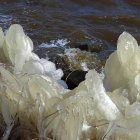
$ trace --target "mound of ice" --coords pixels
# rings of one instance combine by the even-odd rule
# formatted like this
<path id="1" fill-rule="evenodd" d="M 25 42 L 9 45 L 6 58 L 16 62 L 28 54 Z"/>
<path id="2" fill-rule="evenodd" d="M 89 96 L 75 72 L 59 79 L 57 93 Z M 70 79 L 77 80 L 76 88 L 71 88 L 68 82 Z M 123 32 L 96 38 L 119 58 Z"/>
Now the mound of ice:
<path id="1" fill-rule="evenodd" d="M 15 133 L 12 130 L 13 126 L 15 130 L 17 126 L 20 125 L 17 130 L 15 136 L 19 135 L 27 140 L 27 137 L 33 139 L 35 135 L 31 135 L 31 131 L 37 133 L 36 137 L 44 139 L 68 140 L 103 139 L 135 140 L 140 139 L 140 92 L 140 61 L 139 63 L 140 50 L 136 41 L 131 35 L 125 32 L 121 34 L 118 40 L 118 48 L 108 59 L 105 66 L 105 80 L 94 70 L 89 70 L 86 76 L 86 80 L 80 83 L 78 87 L 71 91 L 64 88 L 60 83 L 65 86 L 66 86 L 64 82 L 60 80 L 63 74 L 62 69 L 56 69 L 55 64 L 44 59 L 40 59 L 37 55 L 32 52 L 33 44 L 31 40 L 25 35 L 21 26 L 19 25 L 12 25 L 9 29 L 5 37 L 4 36 L 2 31 L 0 28 L 0 54 L 3 58 L 0 57 L 0 61 L 5 63 L 0 63 L 0 114 L 7 126 L 7 128 L 1 139 L 5 139 L 9 137 L 10 132 Z M 25 130 L 21 128 L 27 128 Z"/>
<path id="2" fill-rule="evenodd" d="M 105 82 L 107 87 L 110 91 L 112 91 L 116 89 L 121 87 L 125 88 L 129 88 L 129 93 L 130 101 L 133 102 L 136 100 L 138 94 L 139 88 L 139 76 L 138 76 L 140 72 L 140 49 L 138 45 L 136 40 L 129 34 L 126 32 L 125 32 L 121 34 L 118 40 L 117 48 L 119 48 L 115 52 L 111 54 L 111 55 L 107 61 L 105 66 L 106 80 Z"/>
<path id="3" fill-rule="evenodd" d="M 5 37 L 4 36 L 2 29 L 0 29 L 0 36 L 1 34 L 0 43 L 1 54 L 7 58 L 7 62 L 13 66 L 14 68 L 14 73 L 17 74 L 45 74 L 49 73 L 49 75 L 57 80 L 60 80 L 63 75 L 63 74 L 62 70 L 56 70 L 55 64 L 52 62 L 48 61 L 44 59 L 39 59 L 39 57 L 31 51 L 33 51 L 33 43 L 31 39 L 26 35 L 25 34 L 22 27 L 20 25 L 16 24 L 12 25 L 7 32 L 7 33 Z"/>

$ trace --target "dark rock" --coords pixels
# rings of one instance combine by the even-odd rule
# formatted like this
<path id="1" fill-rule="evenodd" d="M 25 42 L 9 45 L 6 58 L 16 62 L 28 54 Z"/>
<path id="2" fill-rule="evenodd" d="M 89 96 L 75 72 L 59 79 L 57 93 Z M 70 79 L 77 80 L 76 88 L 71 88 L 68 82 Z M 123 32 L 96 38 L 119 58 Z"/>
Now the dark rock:
<path id="1" fill-rule="evenodd" d="M 70 89 L 73 89 L 77 87 L 81 82 L 85 80 L 85 76 L 87 72 L 87 71 L 77 70 L 70 72 L 69 70 L 67 74 L 68 74 L 66 77 L 66 74 L 63 78 L 63 80 L 65 80 L 67 85 L 68 85 L 69 90 Z"/>

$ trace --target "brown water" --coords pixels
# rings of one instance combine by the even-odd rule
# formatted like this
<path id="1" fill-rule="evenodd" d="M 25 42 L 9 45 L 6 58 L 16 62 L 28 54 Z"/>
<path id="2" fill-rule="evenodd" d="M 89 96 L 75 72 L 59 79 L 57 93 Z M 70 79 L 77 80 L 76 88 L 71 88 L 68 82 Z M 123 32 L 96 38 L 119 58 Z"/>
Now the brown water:
<path id="1" fill-rule="evenodd" d="M 89 50 L 89 46 L 94 46 L 93 52 L 96 52 L 105 59 L 106 59 L 111 52 L 116 49 L 117 38 L 123 31 L 127 31 L 133 35 L 140 43 L 140 0 L 39 0 L 0 0 L 0 26 L 6 30 L 10 24 L 17 23 L 23 26 L 25 31 L 30 37 L 33 40 L 35 48 L 42 43 L 49 43 L 51 40 L 66 39 L 71 42 L 67 46 L 73 47 L 77 47 L 83 50 Z"/>

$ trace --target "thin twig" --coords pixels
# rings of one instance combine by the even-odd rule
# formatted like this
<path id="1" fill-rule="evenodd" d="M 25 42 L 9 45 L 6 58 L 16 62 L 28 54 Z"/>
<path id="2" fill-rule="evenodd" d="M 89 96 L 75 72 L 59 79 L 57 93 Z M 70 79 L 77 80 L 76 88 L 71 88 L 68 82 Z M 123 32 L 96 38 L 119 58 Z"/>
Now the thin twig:
<path id="1" fill-rule="evenodd" d="M 59 112 L 57 111 L 55 111 L 55 112 L 45 117 L 44 117 L 42 121 L 44 121 L 51 116 Z"/>
<path id="2" fill-rule="evenodd" d="M 7 126 L 5 131 L 1 139 L 2 140 L 8 140 L 10 133 L 14 125 L 15 121 L 14 119 L 12 120 L 11 120 Z"/>

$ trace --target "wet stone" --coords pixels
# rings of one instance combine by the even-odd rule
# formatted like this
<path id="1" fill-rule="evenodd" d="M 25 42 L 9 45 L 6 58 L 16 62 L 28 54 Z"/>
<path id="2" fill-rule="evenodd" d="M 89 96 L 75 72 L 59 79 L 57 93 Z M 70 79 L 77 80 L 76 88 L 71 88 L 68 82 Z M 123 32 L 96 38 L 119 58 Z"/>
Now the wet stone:
<path id="1" fill-rule="evenodd" d="M 67 84 L 69 89 L 73 89 L 77 87 L 81 82 L 85 80 L 85 76 L 87 72 L 88 71 L 76 70 L 71 72 L 69 71 L 66 73 L 65 74 L 63 78 L 66 82 L 66 84 Z M 66 75 L 67 74 L 69 75 Z"/>

